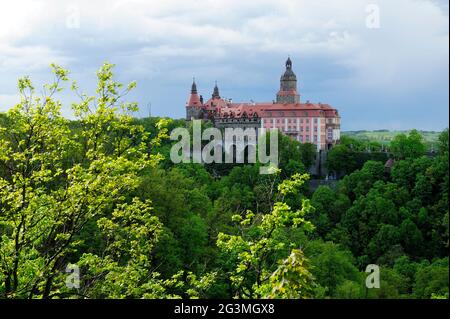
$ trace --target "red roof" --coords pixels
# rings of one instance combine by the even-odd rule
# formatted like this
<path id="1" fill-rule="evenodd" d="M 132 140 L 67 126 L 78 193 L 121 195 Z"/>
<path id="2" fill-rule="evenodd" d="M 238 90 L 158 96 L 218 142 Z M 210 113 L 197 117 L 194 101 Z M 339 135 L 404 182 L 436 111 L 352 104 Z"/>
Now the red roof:
<path id="1" fill-rule="evenodd" d="M 201 103 L 198 94 L 191 94 L 188 103 L 187 101 L 187 106 L 192 106 L 201 107 Z"/>
<path id="2" fill-rule="evenodd" d="M 275 103 L 271 102 L 255 103 L 232 103 L 231 101 L 216 97 L 209 99 L 205 104 L 201 105 L 199 97 L 197 94 L 191 94 L 187 105 L 201 107 L 208 111 L 215 113 L 219 117 L 241 117 L 245 115 L 249 117 L 253 117 L 255 112 L 258 117 L 301 117 L 305 116 L 314 117 L 319 117 L 323 116 L 328 117 L 333 117 L 338 116 L 337 110 L 327 104 L 305 102 L 307 103 Z"/>
<path id="3" fill-rule="evenodd" d="M 299 103 L 295 104 L 265 103 L 234 103 L 221 99 L 211 99 L 206 102 L 204 106 L 207 110 L 215 110 L 218 117 L 226 117 L 231 115 L 234 117 L 241 117 L 245 112 L 250 118 L 256 112 L 259 117 L 285 117 L 318 116 L 332 117 L 337 116 L 337 111 L 328 104 Z"/>

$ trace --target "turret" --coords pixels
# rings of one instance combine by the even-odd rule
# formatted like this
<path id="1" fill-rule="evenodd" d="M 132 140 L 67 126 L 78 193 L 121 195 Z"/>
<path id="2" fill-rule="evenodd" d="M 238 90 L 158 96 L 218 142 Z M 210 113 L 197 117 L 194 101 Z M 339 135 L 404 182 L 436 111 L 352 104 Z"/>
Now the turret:
<path id="1" fill-rule="evenodd" d="M 187 106 L 194 107 L 201 107 L 202 104 L 197 92 L 197 87 L 195 82 L 195 78 L 194 77 L 193 82 L 191 88 L 191 93 L 189 99 L 187 103 Z"/>
<path id="2" fill-rule="evenodd" d="M 219 90 L 217 85 L 217 81 L 216 80 L 215 85 L 212 96 L 213 99 L 220 99 L 220 97 Z"/>
<path id="3" fill-rule="evenodd" d="M 195 81 L 195 77 L 191 86 L 191 93 L 188 100 L 186 104 L 186 119 L 188 120 L 201 118 L 202 112 L 202 107 L 203 103 L 202 98 L 200 98 L 197 91 L 197 87 Z"/>
<path id="4" fill-rule="evenodd" d="M 276 98 L 277 103 L 288 103 L 293 104 L 300 103 L 300 97 L 297 91 L 297 79 L 295 74 L 292 69 L 292 62 L 289 56 L 285 64 L 286 68 L 284 73 L 280 79 L 280 89 L 277 95 L 277 100 Z"/>

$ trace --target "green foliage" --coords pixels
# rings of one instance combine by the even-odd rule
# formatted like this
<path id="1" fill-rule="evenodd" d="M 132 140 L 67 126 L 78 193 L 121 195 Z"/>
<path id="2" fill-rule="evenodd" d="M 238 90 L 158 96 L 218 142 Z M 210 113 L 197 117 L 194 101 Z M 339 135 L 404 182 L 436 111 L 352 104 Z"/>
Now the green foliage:
<path id="1" fill-rule="evenodd" d="M 449 212 L 448 129 L 440 134 L 437 151 L 426 157 L 422 135 L 416 131 L 395 136 L 390 145 L 346 136 L 328 154 L 328 168 L 344 175 L 335 188 L 321 186 L 309 194 L 307 169 L 312 165 L 316 152 L 314 144 L 301 144 L 280 133 L 279 139 L 280 167 L 273 175 L 259 175 L 259 165 L 232 164 L 228 165 L 172 164 L 168 157 L 173 142 L 167 139 L 169 130 L 178 127 L 192 128 L 188 121 L 163 118 L 132 118 L 138 106 L 123 99 L 137 84 L 124 85 L 113 80 L 113 64 L 106 63 L 97 73 L 98 84 L 94 94 L 83 93 L 74 81 L 71 88 L 81 100 L 71 106 L 77 119 L 70 121 L 61 116 L 61 104 L 55 97 L 68 80 L 69 72 L 53 64 L 54 81 L 38 91 L 28 77 L 20 79 L 18 84 L 21 102 L 6 113 L 0 115 L 0 295 L 4 298 L 442 298 L 448 298 L 448 272 Z M 381 268 L 381 288 L 367 289 L 365 267 L 372 262 Z M 79 288 L 68 287 L 66 267 L 70 264 L 80 267 L 81 275 Z M 392 169 L 386 170 L 384 165 L 389 147 L 396 157 Z M 210 127 L 212 123 L 203 121 L 202 128 Z"/>
<path id="2" fill-rule="evenodd" d="M 293 249 L 287 259 L 283 260 L 279 267 L 270 275 L 269 282 L 261 287 L 261 291 L 263 296 L 270 299 L 279 298 L 298 299 L 312 296 L 311 284 L 314 279 L 312 275 L 308 270 L 307 260 L 304 256 L 303 252 L 299 249 Z"/>
<path id="3" fill-rule="evenodd" d="M 449 148 L 449 130 L 448 128 L 442 132 L 441 133 L 439 136 L 438 141 L 438 147 L 439 153 L 443 155 L 447 154 L 448 156 Z"/>
<path id="4" fill-rule="evenodd" d="M 315 208 L 309 217 L 311 221 L 316 227 L 316 233 L 318 236 L 325 237 L 337 224 L 341 219 L 342 214 L 349 208 L 351 204 L 349 199 L 346 195 L 335 193 L 332 189 L 327 186 L 319 186 L 313 194 L 311 200 L 312 206 Z"/>
<path id="5" fill-rule="evenodd" d="M 80 292 L 82 296 L 92 298 L 139 298 L 143 296 L 150 297 L 157 296 L 156 286 L 158 291 L 165 286 L 159 281 L 156 273 L 152 273 L 151 253 L 161 233 L 162 228 L 158 219 L 151 214 L 150 203 L 144 203 L 135 198 L 132 204 L 120 204 L 113 212 L 110 218 L 103 217 L 96 221 L 105 238 L 104 242 L 108 243 L 100 254 L 87 253 L 82 255 L 78 263 L 83 269 L 83 280 L 85 281 Z M 149 277 L 153 277 L 151 281 L 148 281 Z"/>
<path id="6" fill-rule="evenodd" d="M 399 131 L 381 130 L 367 131 L 361 130 L 363 131 L 347 131 L 341 132 L 341 140 L 348 139 L 355 140 L 357 141 L 366 148 L 372 144 L 383 148 L 384 150 L 388 149 L 391 142 L 397 135 L 402 134 L 408 134 L 410 131 Z M 424 141 L 427 146 L 427 149 L 431 150 L 435 147 L 437 142 L 439 138 L 440 133 L 435 131 L 418 131 L 422 136 Z M 373 148 L 370 150 L 375 151 L 380 149 Z"/>
<path id="7" fill-rule="evenodd" d="M 276 202 L 271 212 L 267 214 L 256 214 L 248 210 L 244 215 L 234 215 L 233 220 L 239 224 L 240 235 L 231 235 L 219 233 L 217 244 L 220 249 L 229 256 L 229 259 L 233 261 L 229 275 L 234 297 L 244 298 L 279 297 L 284 296 L 309 297 L 312 286 L 312 277 L 304 266 L 306 262 L 301 251 L 291 250 L 290 256 L 276 268 L 276 262 L 270 257 L 275 253 L 291 249 L 288 244 L 277 240 L 276 234 L 300 226 L 308 230 L 313 230 L 313 225 L 304 219 L 305 214 L 311 209 L 309 201 L 304 199 L 300 210 L 294 211 L 286 204 L 282 202 Z M 281 183 L 278 188 L 280 195 L 285 196 L 293 192 L 307 180 L 308 175 L 295 174 L 292 178 Z M 286 275 L 288 282 L 282 282 Z"/>
<path id="8" fill-rule="evenodd" d="M 312 203 L 315 208 L 309 219 L 318 227 L 315 235 L 348 247 L 356 258 L 356 266 L 362 271 L 368 263 L 375 263 L 381 266 L 381 289 L 361 289 L 360 283 L 354 279 L 346 279 L 336 286 L 334 297 L 351 298 L 438 298 L 448 296 L 448 258 L 441 259 L 436 266 L 426 266 L 435 258 L 442 258 L 448 255 L 448 130 L 441 133 L 439 151 L 434 157 L 424 156 L 425 150 L 421 136 L 414 130 L 408 135 L 401 135 L 393 140 L 391 147 L 396 157 L 395 163 L 389 174 L 384 170 L 383 162 L 371 161 L 366 162 L 363 167 L 344 177 L 338 184 L 335 190 L 320 186 L 312 196 Z M 362 150 L 362 142 L 355 143 L 352 139 L 344 138 L 340 147 L 333 156 L 346 160 L 352 149 Z M 344 205 L 336 207 L 335 202 L 339 195 L 347 200 Z M 319 295 L 325 297 L 328 293 L 322 289 Z M 314 259 L 310 257 L 311 262 L 314 267 Z M 329 283 L 325 287 L 334 287 Z M 314 276 L 320 278 L 320 273 Z"/>
<path id="9" fill-rule="evenodd" d="M 79 92 L 82 101 L 72 106 L 80 124 L 77 134 L 72 134 L 67 121 L 60 114 L 61 103 L 53 99 L 53 95 L 62 89 L 61 82 L 67 81 L 68 72 L 57 66 L 52 65 L 56 81 L 43 87 L 44 97 L 38 97 L 28 77 L 19 80 L 19 91 L 22 97 L 21 102 L 6 114 L 6 124 L 0 128 L 0 162 L 5 171 L 0 180 L 0 249 L 2 253 L 0 257 L 0 293 L 7 298 L 45 298 L 78 295 L 64 290 L 64 278 L 62 274 L 69 261 L 79 262 L 82 266 L 89 259 L 89 266 L 111 280 L 103 280 L 100 288 L 95 286 L 85 295 L 120 296 L 127 295 L 138 296 L 139 292 L 132 292 L 125 287 L 119 289 L 120 281 L 138 281 L 149 277 L 142 267 L 149 267 L 148 255 L 154 245 L 160 226 L 156 218 L 150 215 L 150 203 L 133 199 L 128 196 L 139 184 L 138 174 L 147 167 L 155 166 L 161 157 L 147 152 L 149 145 L 158 143 L 166 135 L 161 122 L 161 132 L 151 140 L 142 127 L 133 124 L 131 115 L 136 105 L 119 101 L 135 85 L 130 85 L 121 92 L 122 85 L 112 79 L 112 64 L 106 64 L 97 72 L 98 84 L 95 97 Z M 96 221 L 100 233 L 106 238 L 106 242 L 98 247 L 100 251 L 81 255 L 78 251 L 85 239 L 79 236 L 86 225 L 92 225 L 92 221 Z M 79 90 L 74 83 L 73 90 Z"/>
<path id="10" fill-rule="evenodd" d="M 301 162 L 304 166 L 306 168 L 310 168 L 313 163 L 316 157 L 316 153 L 317 153 L 316 149 L 316 145 L 315 145 L 311 143 L 303 143 L 299 145 Z"/>
<path id="11" fill-rule="evenodd" d="M 423 138 L 421 134 L 416 130 L 412 130 L 409 135 L 403 134 L 399 134 L 392 140 L 390 144 L 390 148 L 396 158 L 401 159 L 413 158 L 417 158 L 423 155 L 426 151 L 426 147 L 423 142 Z"/>
<path id="12" fill-rule="evenodd" d="M 356 169 L 356 162 L 353 156 L 352 150 L 346 145 L 342 144 L 343 145 L 337 145 L 328 153 L 327 164 L 328 170 L 337 172 L 350 173 Z"/>
<path id="13" fill-rule="evenodd" d="M 416 274 L 416 281 L 414 287 L 414 295 L 418 298 L 429 298 L 433 297 L 433 294 L 438 295 L 445 296 L 447 299 L 449 295 L 449 274 L 448 270 L 449 264 L 448 257 L 439 260 L 435 260 L 432 264 L 424 267 L 419 268 Z"/>
<path id="14" fill-rule="evenodd" d="M 349 281 L 355 283 L 362 287 L 362 281 L 358 270 L 354 263 L 354 258 L 349 250 L 344 249 L 338 245 L 331 242 L 316 241 L 308 242 L 305 248 L 305 252 L 309 257 L 312 268 L 311 271 L 315 278 L 317 283 L 322 287 L 326 288 L 326 296 L 331 297 L 342 297 L 343 289 L 342 285 Z"/>
<path id="15" fill-rule="evenodd" d="M 346 174 L 350 174 L 356 170 L 361 169 L 367 161 L 376 161 L 384 163 L 388 158 L 388 154 L 384 152 L 380 145 L 375 142 L 366 142 L 344 135 L 341 139 L 340 143 L 331 149 L 328 153 L 327 161 L 326 163 L 328 170 L 336 173 L 341 176 Z"/>
<path id="16" fill-rule="evenodd" d="M 348 280 L 346 280 L 340 284 L 336 289 L 335 297 L 341 299 L 361 299 L 366 297 L 364 290 L 364 289 L 360 283 L 354 281 Z"/>

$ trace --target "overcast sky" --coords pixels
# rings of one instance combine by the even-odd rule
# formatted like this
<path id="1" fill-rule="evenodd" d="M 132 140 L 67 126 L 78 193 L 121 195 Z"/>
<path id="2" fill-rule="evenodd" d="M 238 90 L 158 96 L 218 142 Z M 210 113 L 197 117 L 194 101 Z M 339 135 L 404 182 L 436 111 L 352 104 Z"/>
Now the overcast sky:
<path id="1" fill-rule="evenodd" d="M 0 111 L 5 111 L 17 102 L 17 78 L 28 74 L 37 85 L 52 79 L 48 64 L 55 62 L 70 70 L 72 78 L 77 80 L 81 88 L 92 92 L 95 86 L 95 72 L 104 61 L 115 63 L 118 80 L 125 83 L 136 79 L 138 86 L 127 100 L 139 102 L 142 116 L 148 113 L 147 104 L 151 102 L 152 115 L 180 118 L 185 116 L 185 106 L 193 76 L 195 76 L 199 93 L 209 99 L 216 79 L 222 96 L 238 101 L 272 101 L 275 97 L 286 58 L 290 55 L 299 84 L 302 101 L 329 103 L 340 110 L 343 130 L 372 129 L 407 129 L 440 130 L 448 126 L 449 104 L 449 12 L 447 0 L 266 0 L 253 1 L 233 0 L 173 0 L 155 1 L 133 0 L 104 1 L 84 0 L 75 1 L 1 0 L 0 5 Z M 67 106 L 72 99 L 66 91 L 60 96 Z M 70 107 L 65 106 L 64 114 L 70 117 Z"/>

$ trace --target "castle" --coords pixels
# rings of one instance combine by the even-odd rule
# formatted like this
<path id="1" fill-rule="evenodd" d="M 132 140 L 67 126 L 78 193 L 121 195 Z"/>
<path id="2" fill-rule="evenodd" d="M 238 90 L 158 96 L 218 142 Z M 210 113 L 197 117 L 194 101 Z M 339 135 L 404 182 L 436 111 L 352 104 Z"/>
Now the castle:
<path id="1" fill-rule="evenodd" d="M 276 100 L 272 102 L 250 103 L 235 103 L 220 96 L 218 87 L 216 82 L 211 98 L 205 102 L 202 96 L 198 94 L 196 83 L 193 81 L 189 98 L 186 104 L 186 120 L 203 119 L 212 121 L 215 127 L 221 128 L 230 127 L 255 128 L 261 133 L 270 128 L 277 128 L 284 134 L 302 143 L 314 143 L 317 147 L 317 151 L 328 150 L 340 140 L 340 116 L 336 109 L 327 104 L 306 102 L 302 104 L 297 89 L 297 78 L 292 69 L 292 62 L 289 57 L 285 63 L 286 69 L 280 80 L 280 88 L 276 95 Z"/>

